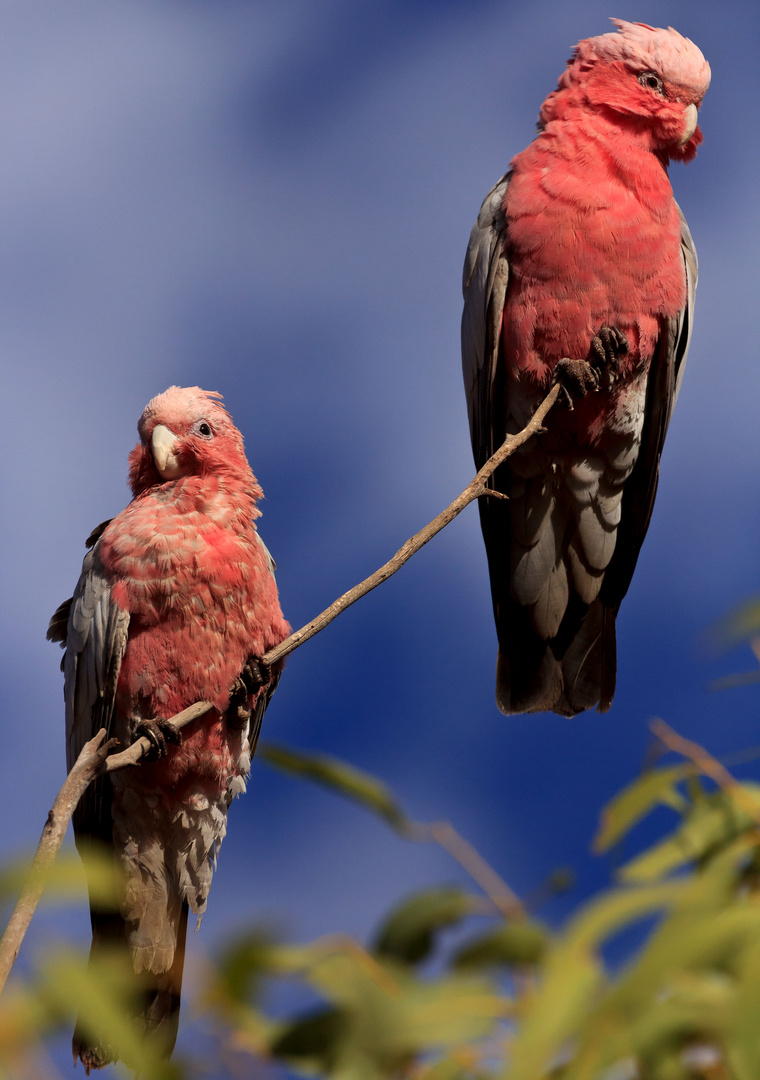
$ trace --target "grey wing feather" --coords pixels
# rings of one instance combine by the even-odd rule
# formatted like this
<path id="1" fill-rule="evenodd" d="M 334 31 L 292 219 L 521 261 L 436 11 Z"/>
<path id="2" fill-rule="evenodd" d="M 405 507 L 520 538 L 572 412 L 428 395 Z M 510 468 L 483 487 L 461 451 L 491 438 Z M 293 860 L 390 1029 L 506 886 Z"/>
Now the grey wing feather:
<path id="1" fill-rule="evenodd" d="M 681 250 L 684 262 L 687 285 L 687 299 L 685 307 L 674 320 L 673 362 L 675 367 L 671 408 L 671 412 L 679 393 L 692 334 L 694 306 L 698 275 L 698 262 L 696 249 L 686 220 L 678 204 L 676 205 L 681 225 Z"/>
<path id="2" fill-rule="evenodd" d="M 504 434 L 491 411 L 494 398 L 492 387 L 497 374 L 502 313 L 505 305 L 509 273 L 506 251 L 506 221 L 504 211 L 504 201 L 511 174 L 505 174 L 486 196 L 470 236 L 463 273 L 464 306 L 461 331 L 462 341 L 463 374 L 470 422 L 471 438 L 478 469 L 503 440 Z"/>
<path id="3" fill-rule="evenodd" d="M 50 620 L 46 636 L 47 640 L 58 643 L 65 649 L 68 624 L 73 597 L 70 597 L 59 605 Z M 63 660 L 60 668 L 63 670 Z"/>
<path id="4" fill-rule="evenodd" d="M 261 694 L 256 702 L 251 718 L 248 737 L 251 759 L 255 753 L 260 733 L 264 715 L 281 677 L 282 665 L 272 671 L 272 679 Z M 264 551 L 268 571 L 275 580 L 276 563 L 265 543 L 256 530 L 254 535 Z"/>
<path id="5" fill-rule="evenodd" d="M 273 672 L 272 679 L 256 702 L 251 718 L 248 737 L 251 759 L 254 755 L 260 735 L 264 715 L 279 682 L 281 675 L 281 669 Z"/>
<path id="6" fill-rule="evenodd" d="M 626 483 L 622 499 L 622 514 L 614 555 L 606 572 L 601 595 L 607 604 L 617 609 L 628 589 L 651 517 L 658 485 L 660 460 L 667 430 L 683 377 L 691 337 L 698 268 L 696 249 L 684 216 L 677 205 L 681 226 L 681 249 L 687 286 L 687 296 L 684 308 L 675 316 L 664 321 L 648 376 L 644 427 L 639 455 L 635 466 Z"/>
<path id="7" fill-rule="evenodd" d="M 74 595 L 69 602 L 65 641 L 66 653 L 64 658 L 67 767 L 71 768 L 85 743 L 103 726 L 109 731 L 114 710 L 117 680 L 128 637 L 129 613 L 120 608 L 112 599 L 111 586 L 98 555 L 97 542 L 84 559 L 82 572 Z M 59 641 L 61 616 L 67 607 L 64 603 L 52 618 L 48 636 Z"/>
<path id="8" fill-rule="evenodd" d="M 257 530 L 254 530 L 254 534 L 256 539 L 262 548 L 265 556 L 267 568 L 273 579 L 275 578 L 276 565 L 275 561 L 266 545 Z"/>

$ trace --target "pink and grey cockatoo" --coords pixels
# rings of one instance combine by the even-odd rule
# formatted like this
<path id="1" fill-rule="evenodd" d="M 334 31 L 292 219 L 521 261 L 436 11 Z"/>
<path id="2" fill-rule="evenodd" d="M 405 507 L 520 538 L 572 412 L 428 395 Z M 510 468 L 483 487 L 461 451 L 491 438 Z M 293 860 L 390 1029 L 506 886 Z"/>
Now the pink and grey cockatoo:
<path id="1" fill-rule="evenodd" d="M 615 618 L 630 583 L 652 512 L 664 439 L 683 373 L 692 327 L 698 261 L 690 233 L 673 195 L 667 172 L 669 160 L 691 161 L 702 138 L 696 114 L 709 85 L 710 69 L 698 47 L 674 30 L 615 20 L 618 31 L 581 41 L 540 113 L 538 134 L 486 197 L 471 235 L 464 269 L 463 366 L 474 455 L 479 468 L 505 439 L 523 428 L 556 379 L 562 383 L 564 402 L 551 410 L 546 433 L 532 439 L 497 471 L 491 485 L 509 499 L 481 498 L 480 506 L 499 647 L 495 697 L 506 714 L 547 710 L 571 716 L 593 706 L 604 712 L 612 703 L 616 676 Z"/>
<path id="2" fill-rule="evenodd" d="M 140 441 L 129 457 L 129 480 L 134 497 L 124 511 L 92 533 L 76 592 L 54 614 L 47 636 L 65 646 L 64 669 L 68 767 L 72 766 L 85 743 L 103 727 L 124 746 L 145 733 L 155 745 L 157 760 L 106 775 L 90 787 L 75 816 L 75 839 L 84 855 L 93 843 L 112 848 L 124 888 L 119 913 L 91 907 L 94 956 L 121 941 L 131 954 L 145 1032 L 158 1032 L 168 1056 L 176 1040 L 188 910 L 200 917 L 206 906 L 216 855 L 226 830 L 227 810 L 234 796 L 243 791 L 262 718 L 281 672 L 256 661 L 290 633 L 279 606 L 273 562 L 255 527 L 261 490 L 246 459 L 242 438 L 216 393 L 173 386 L 149 402 L 138 423 Z M 112 1061 L 118 1050 L 90 1036 L 91 1026 L 80 1018 L 73 1047 L 88 1071 Z M 201 699 L 215 706 L 179 734 L 164 721 Z"/>

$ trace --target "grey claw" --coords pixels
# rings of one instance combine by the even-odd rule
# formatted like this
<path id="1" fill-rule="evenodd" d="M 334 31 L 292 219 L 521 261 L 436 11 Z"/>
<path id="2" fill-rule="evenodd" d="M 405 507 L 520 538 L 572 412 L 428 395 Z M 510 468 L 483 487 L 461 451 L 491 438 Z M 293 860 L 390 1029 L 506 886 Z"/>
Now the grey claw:
<path id="1" fill-rule="evenodd" d="M 563 392 L 562 399 L 565 407 L 573 411 L 573 398 L 585 398 L 589 393 L 599 388 L 598 374 L 592 365 L 587 361 L 568 358 L 561 358 L 555 366 L 552 378 L 552 383 L 558 383 L 561 387 Z"/>
<path id="2" fill-rule="evenodd" d="M 608 389 L 612 386 L 618 377 L 619 369 L 619 358 L 627 353 L 631 347 L 625 334 L 615 327 L 604 324 L 590 342 L 589 359 L 597 376 L 599 386 Z"/>
<path id="3" fill-rule="evenodd" d="M 251 655 L 231 688 L 230 701 L 226 716 L 228 726 L 235 730 L 242 729 L 249 720 L 251 715 L 251 710 L 248 704 L 248 699 L 271 682 L 272 676 L 271 667 L 261 659 Z"/>
<path id="4" fill-rule="evenodd" d="M 134 728 L 135 739 L 145 736 L 151 744 L 151 748 L 144 756 L 146 760 L 151 761 L 158 760 L 166 756 L 168 752 L 167 742 L 176 745 L 181 745 L 181 735 L 178 729 L 167 719 L 161 717 L 139 721 Z"/>

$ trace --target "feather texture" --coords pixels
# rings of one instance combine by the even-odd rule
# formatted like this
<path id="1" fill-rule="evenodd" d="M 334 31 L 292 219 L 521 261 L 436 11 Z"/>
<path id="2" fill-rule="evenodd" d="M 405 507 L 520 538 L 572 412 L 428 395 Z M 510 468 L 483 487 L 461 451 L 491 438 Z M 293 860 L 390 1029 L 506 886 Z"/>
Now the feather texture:
<path id="1" fill-rule="evenodd" d="M 709 68 L 697 47 L 676 32 L 615 20 L 619 32 L 582 41 L 540 114 L 539 134 L 486 196 L 470 237 L 463 278 L 462 355 L 473 452 L 478 469 L 510 433 L 521 431 L 549 389 L 557 363 L 563 358 L 592 359 L 592 340 L 606 324 L 624 333 L 629 346 L 605 387 L 576 402 L 572 413 L 555 406 L 546 433 L 522 447 L 493 475 L 490 486 L 509 496 L 509 501 L 484 498 L 478 503 L 488 559 L 498 640 L 497 703 L 506 714 L 549 709 L 569 716 L 591 707 L 608 710 L 614 693 L 616 664 L 615 618 L 630 583 L 652 512 L 663 443 L 681 381 L 691 333 L 698 264 L 691 235 L 673 196 L 666 168 L 668 159 L 690 160 L 703 136 L 692 120 L 709 83 Z"/>
<path id="2" fill-rule="evenodd" d="M 162 759 L 97 780 L 75 814 L 75 836 L 84 855 L 93 842 L 110 847 L 122 880 L 122 907 L 117 914 L 91 906 L 94 956 L 118 942 L 128 948 L 140 992 L 140 1016 L 146 1032 L 161 1032 L 168 1055 L 176 1037 L 188 911 L 200 917 L 205 910 L 219 848 L 226 832 L 227 810 L 234 796 L 243 792 L 263 714 L 281 673 L 276 669 L 269 684 L 249 696 L 250 720 L 241 726 L 226 719 L 231 689 L 249 657 L 263 655 L 289 634 L 278 600 L 272 559 L 255 528 L 261 491 L 245 458 L 242 438 L 215 394 L 173 387 L 150 402 L 137 425 L 142 440 L 129 457 L 133 500 L 123 512 L 93 532 L 75 595 L 55 612 L 47 636 L 64 644 L 67 761 L 70 769 L 85 742 L 103 726 L 124 745 L 131 743 L 141 722 L 170 717 L 199 699 L 213 702 L 213 709 L 182 731 L 181 745 L 170 747 Z M 87 1024 L 78 1024 L 73 1048 L 88 1070 L 112 1061 L 118 1050 L 86 1036 Z M 159 425 L 165 433 L 153 440 Z"/>

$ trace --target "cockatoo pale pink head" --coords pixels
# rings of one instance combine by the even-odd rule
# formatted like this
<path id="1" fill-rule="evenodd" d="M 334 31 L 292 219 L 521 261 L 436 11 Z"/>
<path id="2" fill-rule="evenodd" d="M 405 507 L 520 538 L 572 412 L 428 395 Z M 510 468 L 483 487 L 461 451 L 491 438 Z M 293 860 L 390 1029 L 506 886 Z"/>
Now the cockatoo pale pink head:
<path id="1" fill-rule="evenodd" d="M 580 92 L 586 106 L 608 117 L 616 117 L 621 126 L 648 136 L 651 149 L 667 158 L 690 160 L 703 137 L 697 125 L 697 111 L 710 83 L 710 68 L 699 48 L 672 28 L 663 29 L 613 18 L 618 31 L 582 40 L 576 47 L 556 91 L 546 99 L 541 114 L 542 127 L 556 116 L 556 109 L 563 90 Z"/>
<path id="2" fill-rule="evenodd" d="M 206 476 L 210 474 L 236 474 L 239 479 L 249 480 L 260 494 L 246 459 L 242 436 L 235 426 L 218 393 L 197 387 L 187 388 L 173 386 L 148 402 L 137 425 L 141 440 L 130 455 L 130 484 L 135 495 L 151 486 L 193 475 Z"/>

